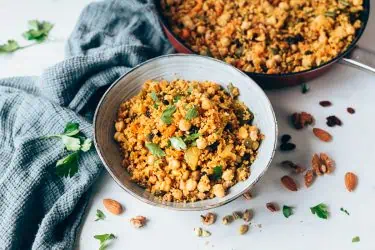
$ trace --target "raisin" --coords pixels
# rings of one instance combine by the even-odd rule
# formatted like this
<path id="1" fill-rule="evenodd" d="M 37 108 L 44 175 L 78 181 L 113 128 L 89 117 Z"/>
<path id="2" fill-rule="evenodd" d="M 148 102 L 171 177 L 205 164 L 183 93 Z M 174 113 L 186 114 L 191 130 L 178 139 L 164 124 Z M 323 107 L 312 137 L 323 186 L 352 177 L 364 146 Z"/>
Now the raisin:
<path id="1" fill-rule="evenodd" d="M 168 100 L 164 100 L 161 102 L 165 105 L 169 105 L 169 101 Z"/>
<path id="2" fill-rule="evenodd" d="M 340 126 L 342 125 L 342 121 L 337 117 L 333 115 L 331 116 L 330 116 L 326 118 L 327 120 L 327 125 L 331 127 L 335 126 L 336 125 Z"/>
<path id="3" fill-rule="evenodd" d="M 281 141 L 282 143 L 286 143 L 290 141 L 291 140 L 291 136 L 288 134 L 284 134 L 283 136 L 282 134 Z"/>
<path id="4" fill-rule="evenodd" d="M 323 107 L 328 107 L 332 105 L 333 104 L 329 101 L 322 101 L 318 103 Z"/>
<path id="5" fill-rule="evenodd" d="M 305 53 L 305 55 L 312 55 L 314 53 L 310 50 L 307 50 Z"/>
<path id="6" fill-rule="evenodd" d="M 146 117 L 150 118 L 151 114 L 149 109 L 147 109 L 145 114 L 146 116 Z"/>
<path id="7" fill-rule="evenodd" d="M 243 157 L 242 156 L 242 161 L 249 161 L 251 156 L 250 153 L 245 153 Z"/>
<path id="8" fill-rule="evenodd" d="M 295 35 L 297 36 L 291 37 L 287 37 L 285 40 L 289 45 L 298 44 L 296 43 L 300 42 L 304 41 L 304 37 L 300 34 Z"/>
<path id="9" fill-rule="evenodd" d="M 154 134 L 152 133 L 148 133 L 150 134 L 147 134 L 146 138 L 148 141 L 152 141 L 152 140 L 154 136 Z"/>
<path id="10" fill-rule="evenodd" d="M 290 151 L 295 149 L 296 147 L 296 145 L 292 143 L 284 143 L 280 145 L 280 150 L 283 151 Z"/>
<path id="11" fill-rule="evenodd" d="M 208 151 L 211 152 L 215 152 L 216 151 L 219 144 L 219 142 L 215 141 L 217 142 L 215 142 L 208 146 Z"/>
<path id="12" fill-rule="evenodd" d="M 353 114 L 355 113 L 355 110 L 353 108 L 349 107 L 348 106 L 347 111 L 348 113 Z"/>
<path id="13" fill-rule="evenodd" d="M 230 132 L 232 132 L 233 128 L 233 125 L 231 123 L 227 123 L 224 129 Z"/>
<path id="14" fill-rule="evenodd" d="M 198 133 L 199 129 L 198 127 L 193 125 L 193 127 L 192 125 L 189 131 L 190 134 Z"/>

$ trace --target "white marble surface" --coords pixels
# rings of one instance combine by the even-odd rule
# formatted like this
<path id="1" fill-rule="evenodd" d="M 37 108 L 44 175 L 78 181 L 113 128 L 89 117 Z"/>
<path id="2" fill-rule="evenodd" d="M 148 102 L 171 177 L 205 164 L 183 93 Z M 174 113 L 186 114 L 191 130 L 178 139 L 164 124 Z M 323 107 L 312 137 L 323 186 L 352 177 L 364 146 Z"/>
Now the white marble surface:
<path id="1" fill-rule="evenodd" d="M 337 65 L 331 72 L 310 83 L 311 91 L 305 95 L 301 95 L 299 87 L 266 92 L 273 104 L 279 123 L 280 133 L 290 133 L 298 149 L 291 153 L 277 153 L 273 165 L 254 190 L 255 198 L 249 202 L 241 198 L 214 211 L 222 216 L 235 210 L 253 208 L 256 213 L 248 235 L 239 236 L 237 230 L 240 225 L 238 221 L 229 226 L 224 226 L 220 222 L 206 228 L 213 233 L 209 238 L 197 238 L 192 231 L 194 227 L 200 226 L 199 212 L 177 212 L 148 206 L 133 198 L 118 187 L 105 172 L 94 186 L 94 193 L 83 222 L 82 230 L 78 237 L 76 249 L 87 250 L 98 249 L 98 243 L 92 236 L 96 234 L 114 233 L 118 238 L 109 245 L 108 249 L 179 249 L 183 250 L 200 249 L 237 250 L 244 249 L 270 249 L 307 250 L 356 249 L 371 250 L 375 249 L 375 216 L 373 211 L 375 206 L 375 167 L 374 146 L 375 134 L 373 130 L 375 98 L 375 76 L 343 65 Z M 13 54 L 0 56 L 0 77 L 27 75 L 38 75 L 47 67 L 62 60 L 64 56 L 64 44 L 74 26 L 80 12 L 90 0 L 21 0 L 0 0 L 0 43 L 12 38 L 20 38 L 20 34 L 26 29 L 27 20 L 38 18 L 51 21 L 56 25 L 52 32 L 55 41 L 32 47 Z M 278 162 L 288 159 L 309 166 L 311 157 L 314 152 L 326 152 L 336 160 L 337 170 L 330 176 L 319 178 L 310 189 L 304 189 L 302 177 L 295 176 L 302 187 L 297 193 L 288 192 L 280 186 L 280 177 L 289 172 L 277 166 Z M 311 128 L 301 131 L 295 131 L 287 123 L 287 116 L 294 111 L 310 111 L 317 119 L 316 127 L 326 128 L 325 117 L 334 114 L 341 118 L 344 124 L 342 127 L 328 128 L 335 138 L 331 143 L 323 143 L 313 137 Z M 119 200 L 127 208 L 122 216 L 114 216 L 107 214 L 106 221 L 94 222 L 96 209 L 103 209 L 102 199 L 108 197 Z M 295 206 L 295 214 L 288 219 L 284 218 L 280 212 L 271 214 L 264 206 L 269 201 Z M 374 50 L 375 34 L 375 15 L 373 15 L 360 45 Z M 328 220 L 322 220 L 311 214 L 308 208 L 321 202 L 328 204 L 331 215 Z M 354 171 L 359 176 L 359 184 L 354 193 L 347 192 L 344 187 L 344 174 L 348 171 Z M 133 229 L 129 224 L 129 219 L 136 215 L 146 215 L 150 220 L 146 228 L 139 230 Z M 335 104 L 329 108 L 321 108 L 317 102 L 327 99 Z M 355 115 L 350 115 L 345 111 L 348 106 L 354 107 L 357 111 Z M 350 240 L 355 236 L 361 236 L 361 242 L 354 244 Z M 340 207 L 345 207 L 350 213 L 350 217 L 339 211 Z M 255 227 L 261 223 L 263 228 Z"/>

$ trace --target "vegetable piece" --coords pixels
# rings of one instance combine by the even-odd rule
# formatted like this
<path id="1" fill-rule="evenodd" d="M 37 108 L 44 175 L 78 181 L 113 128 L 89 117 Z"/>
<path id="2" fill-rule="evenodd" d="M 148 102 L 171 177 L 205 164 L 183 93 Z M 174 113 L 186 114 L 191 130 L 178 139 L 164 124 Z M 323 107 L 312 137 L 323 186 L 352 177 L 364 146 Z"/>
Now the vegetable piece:
<path id="1" fill-rule="evenodd" d="M 173 103 L 177 103 L 182 97 L 181 95 L 176 95 L 173 99 Z"/>
<path id="2" fill-rule="evenodd" d="M 160 148 L 158 144 L 152 143 L 146 143 L 145 145 L 151 153 L 155 156 L 161 157 L 165 156 L 165 152 Z"/>
<path id="3" fill-rule="evenodd" d="M 96 214 L 95 222 L 96 221 L 103 220 L 107 217 L 105 215 L 101 210 L 97 209 Z"/>
<path id="4" fill-rule="evenodd" d="M 173 114 L 176 110 L 176 106 L 172 105 L 169 106 L 164 110 L 162 114 L 161 119 L 165 124 L 170 125 L 172 122 L 172 116 Z"/>
<path id="5" fill-rule="evenodd" d="M 101 235 L 95 235 L 94 238 L 98 240 L 99 240 L 100 244 L 99 250 L 105 250 L 106 248 L 106 244 L 108 241 L 116 238 L 114 234 L 103 234 Z"/>
<path id="6" fill-rule="evenodd" d="M 182 139 L 183 138 L 177 137 L 173 137 L 169 139 L 171 143 L 171 144 L 175 149 L 180 150 L 185 150 L 187 147 L 185 143 Z"/>
<path id="7" fill-rule="evenodd" d="M 200 152 L 200 150 L 196 147 L 191 147 L 187 149 L 185 153 L 184 158 L 189 167 L 193 170 L 197 170 L 196 169 L 198 163 Z"/>
<path id="8" fill-rule="evenodd" d="M 191 120 L 199 115 L 197 108 L 195 106 L 193 107 L 192 107 L 188 110 L 186 114 L 185 119 L 190 121 Z"/>
<path id="9" fill-rule="evenodd" d="M 327 209 L 329 207 L 323 203 L 321 203 L 315 206 L 310 208 L 310 209 L 312 213 L 317 215 L 319 218 L 326 219 L 328 218 L 329 213 Z"/>
<path id="10" fill-rule="evenodd" d="M 68 122 L 65 127 L 64 129 L 64 133 L 62 134 L 69 136 L 73 136 L 79 133 L 79 125 L 78 123 Z"/>
<path id="11" fill-rule="evenodd" d="M 150 94 L 150 95 L 154 102 L 158 102 L 159 100 L 155 91 L 152 91 Z"/>
<path id="12" fill-rule="evenodd" d="M 283 213 L 283 215 L 287 218 L 289 218 L 293 213 L 293 207 L 290 207 L 286 205 L 284 205 L 282 209 Z"/>

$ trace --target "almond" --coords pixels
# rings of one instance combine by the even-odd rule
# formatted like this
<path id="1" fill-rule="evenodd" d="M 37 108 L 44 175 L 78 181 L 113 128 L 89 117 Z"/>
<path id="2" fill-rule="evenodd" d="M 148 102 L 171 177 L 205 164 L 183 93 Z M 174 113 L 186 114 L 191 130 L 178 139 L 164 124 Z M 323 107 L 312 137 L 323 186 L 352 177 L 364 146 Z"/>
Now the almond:
<path id="1" fill-rule="evenodd" d="M 112 199 L 103 199 L 103 204 L 108 211 L 113 214 L 118 215 L 122 213 L 123 211 L 122 205 L 118 202 Z"/>
<path id="2" fill-rule="evenodd" d="M 307 188 L 311 186 L 315 178 L 314 172 L 313 170 L 309 170 L 305 173 L 304 177 L 305 185 Z"/>
<path id="3" fill-rule="evenodd" d="M 347 172 L 345 175 L 345 185 L 348 191 L 351 192 L 354 190 L 357 184 L 357 177 L 354 173 L 350 172 Z"/>
<path id="4" fill-rule="evenodd" d="M 313 131 L 314 135 L 322 141 L 327 142 L 329 142 L 333 139 L 332 138 L 331 134 L 330 134 L 326 131 L 322 129 L 316 128 L 314 128 Z"/>
<path id="5" fill-rule="evenodd" d="M 295 182 L 291 177 L 286 175 L 281 178 L 281 182 L 285 188 L 286 188 L 291 191 L 297 191 L 297 186 Z"/>

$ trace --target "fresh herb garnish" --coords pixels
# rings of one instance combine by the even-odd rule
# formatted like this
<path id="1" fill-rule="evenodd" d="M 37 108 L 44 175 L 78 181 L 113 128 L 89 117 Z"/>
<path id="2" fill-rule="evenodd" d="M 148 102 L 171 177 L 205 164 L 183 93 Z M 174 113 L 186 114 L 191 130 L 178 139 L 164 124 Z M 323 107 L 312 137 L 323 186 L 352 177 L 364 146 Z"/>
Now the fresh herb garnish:
<path id="1" fill-rule="evenodd" d="M 352 243 L 355 243 L 360 242 L 360 237 L 358 236 L 356 236 L 352 238 Z"/>
<path id="2" fill-rule="evenodd" d="M 8 40 L 7 43 L 0 45 L 0 53 L 10 53 L 15 51 L 21 48 L 18 43 L 14 40 Z"/>
<path id="3" fill-rule="evenodd" d="M 308 84 L 307 83 L 303 83 L 301 88 L 303 88 L 301 90 L 303 94 L 307 94 L 305 93 L 309 92 L 310 88 Z"/>
<path id="4" fill-rule="evenodd" d="M 193 142 L 197 139 L 199 138 L 200 134 L 198 133 L 191 133 L 193 134 L 186 135 L 184 139 L 185 142 Z"/>
<path id="5" fill-rule="evenodd" d="M 97 209 L 96 214 L 96 216 L 95 221 L 102 220 L 103 220 L 107 217 L 105 215 L 101 210 Z"/>
<path id="6" fill-rule="evenodd" d="M 79 151 L 76 151 L 57 161 L 56 166 L 56 174 L 61 177 L 71 177 L 75 175 L 78 171 L 78 167 Z"/>
<path id="7" fill-rule="evenodd" d="M 174 95 L 173 102 L 176 103 L 183 97 L 180 95 L 176 95 L 175 97 Z"/>
<path id="8" fill-rule="evenodd" d="M 146 143 L 145 145 L 152 154 L 156 156 L 161 157 L 165 156 L 165 152 L 160 148 L 158 144 L 152 143 Z"/>
<path id="9" fill-rule="evenodd" d="M 116 238 L 114 234 L 104 234 L 100 235 L 95 235 L 94 238 L 100 241 L 100 245 L 99 250 L 105 250 L 106 248 L 106 244 L 108 241 Z"/>
<path id="10" fill-rule="evenodd" d="M 219 166 L 215 166 L 213 169 L 213 174 L 210 176 L 212 180 L 218 180 L 222 177 L 223 169 L 222 171 L 222 167 L 220 164 Z"/>
<path id="11" fill-rule="evenodd" d="M 23 33 L 23 37 L 28 40 L 34 40 L 40 43 L 46 40 L 48 37 L 50 31 L 53 27 L 53 24 L 50 23 L 46 21 L 30 20 L 28 23 L 30 29 L 27 31 Z"/>
<path id="12" fill-rule="evenodd" d="M 185 150 L 187 147 L 185 143 L 182 139 L 183 138 L 177 137 L 173 137 L 169 139 L 171 143 L 171 144 L 175 149 L 180 150 Z"/>
<path id="13" fill-rule="evenodd" d="M 323 204 L 325 203 L 321 203 L 315 206 L 310 208 L 311 212 L 314 214 L 316 214 L 319 218 L 326 219 L 328 218 L 329 213 L 327 209 L 328 209 L 327 205 Z"/>
<path id="14" fill-rule="evenodd" d="M 284 205 L 282 209 L 283 214 L 286 218 L 290 217 L 293 213 L 293 207 L 290 207 L 286 205 Z"/>
<path id="15" fill-rule="evenodd" d="M 165 124 L 170 125 L 172 122 L 172 116 L 175 111 L 176 111 L 176 107 L 177 106 L 171 105 L 167 107 L 163 112 L 161 116 L 161 119 Z"/>
<path id="16" fill-rule="evenodd" d="M 195 106 L 190 108 L 189 109 L 186 114 L 185 117 L 186 120 L 191 120 L 196 117 L 197 117 L 199 113 L 198 112 L 197 108 Z"/>
<path id="17" fill-rule="evenodd" d="M 159 100 L 155 91 L 152 91 L 150 94 L 151 97 L 154 102 L 158 102 Z"/>
<path id="18" fill-rule="evenodd" d="M 193 90 L 193 86 L 189 86 L 189 88 L 187 90 L 188 94 L 191 94 Z"/>
<path id="19" fill-rule="evenodd" d="M 341 211 L 348 215 L 349 217 L 350 214 L 347 210 L 342 207 L 341 206 L 340 211 Z"/>

